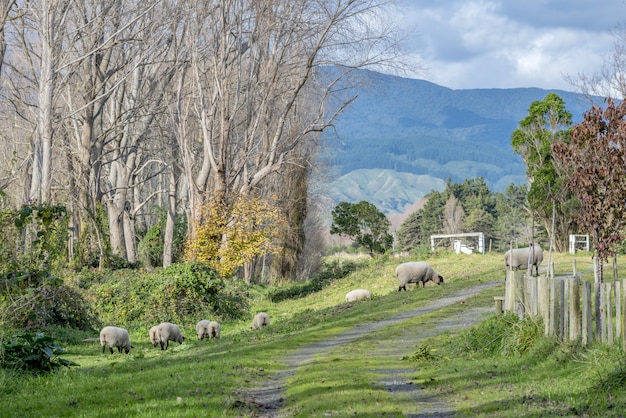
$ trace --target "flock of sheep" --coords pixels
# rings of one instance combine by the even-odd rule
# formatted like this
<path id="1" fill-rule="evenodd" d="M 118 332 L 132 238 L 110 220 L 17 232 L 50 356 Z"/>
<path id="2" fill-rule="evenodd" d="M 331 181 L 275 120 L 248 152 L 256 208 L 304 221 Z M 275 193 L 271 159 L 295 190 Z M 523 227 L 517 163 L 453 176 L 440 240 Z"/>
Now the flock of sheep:
<path id="1" fill-rule="evenodd" d="M 427 282 L 432 282 L 438 285 L 444 283 L 444 277 L 437 272 L 427 262 L 419 261 L 417 262 L 407 262 L 399 264 L 395 270 L 395 275 L 399 283 L 398 291 L 406 290 L 406 284 L 413 283 L 424 288 Z M 530 264 L 531 275 L 534 267 L 535 276 L 538 276 L 538 268 L 543 260 L 543 250 L 538 243 L 532 243 L 527 247 L 508 250 L 504 255 L 505 267 L 517 270 L 520 269 L 527 269 Z M 346 302 L 350 302 L 371 297 L 371 292 L 365 289 L 356 289 L 347 293 L 345 297 Z"/>
<path id="2" fill-rule="evenodd" d="M 406 290 L 406 284 L 413 283 L 424 288 L 426 283 L 430 281 L 438 285 L 444 283 L 444 278 L 425 261 L 400 263 L 395 270 L 395 275 L 399 283 L 398 291 Z M 513 269 L 527 269 L 529 265 L 534 268 L 537 276 L 539 266 L 543 260 L 543 249 L 536 243 L 525 248 L 513 249 L 506 252 L 504 258 L 506 267 Z M 100 331 L 100 341 L 103 354 L 107 345 L 113 355 L 113 348 L 117 346 L 119 353 L 123 351 L 128 354 L 131 348 L 135 348 L 131 344 L 129 334 L 126 329 L 112 326 L 107 326 Z M 170 340 L 183 344 L 184 338 L 178 326 L 167 322 L 164 322 L 151 328 L 149 332 L 150 340 L 155 348 L 159 344 L 162 350 L 167 350 Z M 196 332 L 198 340 L 220 338 L 221 326 L 217 321 L 201 320 L 196 324 Z M 346 302 L 353 302 L 358 300 L 372 297 L 372 293 L 365 289 L 356 289 L 347 293 L 345 297 Z M 270 319 L 268 313 L 260 312 L 253 318 L 251 329 L 259 329 L 270 324 Z"/>
<path id="3" fill-rule="evenodd" d="M 135 348 L 131 344 L 129 333 L 126 329 L 120 327 L 110 326 L 105 326 L 100 333 L 100 342 L 103 355 L 107 345 L 112 355 L 115 346 L 120 354 L 123 350 L 127 355 L 131 348 Z M 185 339 L 178 325 L 166 322 L 160 324 L 152 327 L 149 332 L 150 340 L 154 347 L 160 346 L 162 350 L 168 350 L 170 340 L 182 344 Z M 216 339 L 220 337 L 221 331 L 221 327 L 218 322 L 204 319 L 196 323 L 196 334 L 199 341 L 206 339 Z M 255 315 L 252 322 L 251 329 L 257 329 L 270 324 L 270 319 L 268 313 L 262 312 Z"/>

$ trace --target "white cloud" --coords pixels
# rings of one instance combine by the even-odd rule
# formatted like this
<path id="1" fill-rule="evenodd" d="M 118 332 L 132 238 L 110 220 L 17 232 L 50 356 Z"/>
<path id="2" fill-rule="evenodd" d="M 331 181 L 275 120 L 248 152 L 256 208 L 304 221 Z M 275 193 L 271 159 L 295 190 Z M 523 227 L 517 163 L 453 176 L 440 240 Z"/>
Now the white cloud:
<path id="1" fill-rule="evenodd" d="M 449 0 L 405 0 L 402 24 L 416 34 L 411 37 L 411 47 L 423 62 L 428 71 L 423 78 L 450 88 L 493 88 L 534 87 L 571 90 L 575 89 L 565 81 L 565 75 L 591 74 L 600 70 L 603 58 L 612 48 L 612 38 L 610 32 L 619 22 L 615 16 L 625 15 L 626 7 L 624 0 L 604 0 L 601 5 L 582 0 L 568 2 L 531 0 L 522 7 L 516 1 L 504 0 L 477 0 L 471 1 Z"/>

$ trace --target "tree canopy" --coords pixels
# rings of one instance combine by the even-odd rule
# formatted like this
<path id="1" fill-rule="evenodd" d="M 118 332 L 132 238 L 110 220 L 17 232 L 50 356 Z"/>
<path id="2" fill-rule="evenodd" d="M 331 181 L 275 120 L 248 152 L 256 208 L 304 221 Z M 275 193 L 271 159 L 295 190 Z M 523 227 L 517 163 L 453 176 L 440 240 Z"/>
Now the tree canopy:
<path id="1" fill-rule="evenodd" d="M 527 168 L 526 172 L 530 185 L 527 198 L 530 208 L 554 240 L 555 247 L 560 251 L 565 250 L 571 228 L 572 210 L 571 194 L 563 187 L 563 178 L 553 163 L 551 144 L 558 141 L 568 142 L 572 123 L 572 115 L 566 108 L 565 101 L 555 93 L 550 93 L 542 100 L 531 103 L 527 116 L 519 122 L 519 126 L 512 134 L 511 141 L 513 148 L 522 158 Z"/>
<path id="2" fill-rule="evenodd" d="M 393 237 L 389 232 L 390 222 L 383 213 L 376 208 L 371 202 L 364 201 L 354 204 L 343 202 L 339 203 L 332 212 L 333 222 L 330 229 L 330 233 L 348 236 L 358 245 L 366 248 L 371 256 L 377 253 L 383 253 L 392 248 L 393 242 Z"/>
<path id="3" fill-rule="evenodd" d="M 590 233 L 592 246 L 600 262 L 608 260 L 609 256 L 613 256 L 624 239 L 624 214 L 626 210 L 626 101 L 617 105 L 609 99 L 605 109 L 595 106 L 585 113 L 583 121 L 574 127 L 570 142 L 558 141 L 552 147 L 555 157 L 567 174 L 566 186 L 580 200 L 580 211 L 575 215 L 582 230 Z"/>

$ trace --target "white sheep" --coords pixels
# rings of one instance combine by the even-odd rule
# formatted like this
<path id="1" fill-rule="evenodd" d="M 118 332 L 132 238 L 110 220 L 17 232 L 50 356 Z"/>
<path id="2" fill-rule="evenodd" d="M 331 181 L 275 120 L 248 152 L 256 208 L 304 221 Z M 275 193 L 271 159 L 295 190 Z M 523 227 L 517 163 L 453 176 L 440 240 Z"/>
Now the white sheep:
<path id="1" fill-rule="evenodd" d="M 123 349 L 127 355 L 131 348 L 135 348 L 131 344 L 129 334 L 126 329 L 112 326 L 106 326 L 101 330 L 100 335 L 100 341 L 102 348 L 102 353 L 104 354 L 106 345 L 109 345 L 110 353 L 113 354 L 113 347 L 117 347 L 120 354 Z"/>
<path id="2" fill-rule="evenodd" d="M 398 292 L 404 289 L 406 292 L 406 284 L 411 283 L 415 283 L 416 285 L 420 282 L 423 288 L 428 280 L 438 284 L 443 283 L 444 278 L 438 273 L 426 262 L 420 261 L 422 262 L 408 262 L 398 265 L 395 270 L 395 274 L 399 282 Z"/>
<path id="3" fill-rule="evenodd" d="M 209 338 L 220 338 L 221 331 L 221 327 L 219 323 L 215 321 L 211 321 L 209 325 Z"/>
<path id="4" fill-rule="evenodd" d="M 204 319 L 205 320 L 200 320 L 196 325 L 196 334 L 199 341 L 205 338 L 209 338 L 210 337 L 209 326 L 211 322 L 212 321 L 208 320 Z"/>
<path id="5" fill-rule="evenodd" d="M 178 326 L 174 324 L 166 322 L 163 322 L 157 326 L 157 330 L 159 342 L 162 350 L 166 350 L 169 346 L 169 340 L 174 341 L 180 344 L 184 343 L 184 338 Z"/>
<path id="6" fill-rule="evenodd" d="M 261 313 L 256 314 L 252 322 L 251 329 L 260 329 L 261 327 L 266 326 L 270 324 L 270 319 L 268 314 L 264 312 L 259 312 Z"/>
<path id="7" fill-rule="evenodd" d="M 346 302 L 351 302 L 362 299 L 367 298 L 371 298 L 372 295 L 370 291 L 363 289 L 357 289 L 351 291 L 346 294 L 345 298 Z"/>
<path id="8" fill-rule="evenodd" d="M 159 344 L 158 327 L 159 326 L 154 326 L 149 330 L 150 340 L 154 347 L 155 347 Z"/>
<path id="9" fill-rule="evenodd" d="M 531 276 L 532 274 L 534 265 L 536 276 L 538 276 L 538 268 L 543 260 L 543 250 L 538 243 L 531 243 L 529 247 L 523 248 L 511 249 L 506 252 L 504 256 L 505 264 L 507 268 L 511 267 L 514 269 L 528 269 L 529 260 L 531 265 Z"/>

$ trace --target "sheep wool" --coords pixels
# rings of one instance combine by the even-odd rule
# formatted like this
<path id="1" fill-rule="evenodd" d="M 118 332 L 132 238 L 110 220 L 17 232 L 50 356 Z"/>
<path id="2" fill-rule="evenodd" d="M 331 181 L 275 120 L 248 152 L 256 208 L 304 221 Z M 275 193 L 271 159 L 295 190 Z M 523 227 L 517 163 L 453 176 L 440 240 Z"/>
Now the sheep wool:
<path id="1" fill-rule="evenodd" d="M 219 323 L 215 321 L 211 321 L 209 325 L 209 338 L 213 338 L 217 339 L 220 338 L 221 331 L 221 327 Z"/>
<path id="2" fill-rule="evenodd" d="M 169 341 L 174 341 L 180 344 L 184 343 L 184 338 L 178 326 L 167 322 L 162 322 L 164 323 L 159 324 L 157 330 L 159 339 L 159 343 L 161 347 L 161 350 L 166 350 L 169 346 Z"/>
<path id="3" fill-rule="evenodd" d="M 197 337 L 199 341 L 205 338 L 210 338 L 210 333 L 209 326 L 211 322 L 212 321 L 204 319 L 199 321 L 196 325 L 196 331 Z"/>
<path id="4" fill-rule="evenodd" d="M 131 344 L 129 334 L 126 329 L 112 326 L 107 326 L 102 329 L 100 333 L 100 341 L 102 348 L 102 353 L 104 354 L 106 345 L 109 345 L 110 353 L 113 354 L 113 347 L 117 347 L 120 354 L 123 350 L 127 355 L 131 348 L 135 348 Z"/>
<path id="5" fill-rule="evenodd" d="M 252 322 L 251 329 L 259 329 L 270 324 L 270 319 L 268 314 L 264 312 L 259 312 L 261 313 L 256 314 Z"/>
<path id="6" fill-rule="evenodd" d="M 346 294 L 345 298 L 346 302 L 351 302 L 367 298 L 371 298 L 372 295 L 371 292 L 365 289 L 358 289 L 350 291 Z"/>
<path id="7" fill-rule="evenodd" d="M 396 279 L 397 277 L 399 284 L 398 291 L 405 290 L 408 283 L 415 283 L 416 285 L 421 282 L 421 287 L 424 287 L 427 281 L 431 281 L 437 284 L 442 284 L 445 278 L 438 273 L 426 262 L 421 261 L 419 262 L 408 262 L 398 265 L 395 270 Z"/>
<path id="8" fill-rule="evenodd" d="M 533 272 L 533 265 L 535 268 L 535 275 L 538 276 L 538 266 L 542 263 L 544 255 L 543 254 L 543 250 L 539 244 L 535 243 L 531 243 L 528 247 L 509 250 L 504 254 L 505 267 L 515 269 L 528 269 L 529 261 L 531 266 L 531 276 Z"/>
<path id="9" fill-rule="evenodd" d="M 156 347 L 159 343 L 158 330 L 158 326 L 153 326 L 150 330 L 149 332 L 150 340 L 154 347 Z"/>

